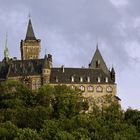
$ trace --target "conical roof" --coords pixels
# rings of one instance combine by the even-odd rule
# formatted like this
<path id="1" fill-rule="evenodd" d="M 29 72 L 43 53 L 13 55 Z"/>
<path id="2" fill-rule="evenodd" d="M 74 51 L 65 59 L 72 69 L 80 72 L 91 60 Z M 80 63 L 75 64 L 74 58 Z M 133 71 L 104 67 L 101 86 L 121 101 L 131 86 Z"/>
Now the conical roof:
<path id="1" fill-rule="evenodd" d="M 107 75 L 109 72 L 109 71 L 103 58 L 98 48 L 98 44 L 97 44 L 95 53 L 90 64 L 89 68 L 93 68 L 94 69 L 99 68 L 102 69 Z M 98 68 L 97 65 L 98 61 L 100 66 Z"/>
<path id="2" fill-rule="evenodd" d="M 36 40 L 36 39 L 32 25 L 31 19 L 29 19 L 27 30 L 26 36 L 25 40 Z"/>
<path id="3" fill-rule="evenodd" d="M 48 68 L 48 64 L 47 55 L 45 54 L 44 60 L 43 69 L 47 69 Z"/>
<path id="4" fill-rule="evenodd" d="M 112 66 L 111 72 L 115 74 L 114 66 L 113 68 Z"/>

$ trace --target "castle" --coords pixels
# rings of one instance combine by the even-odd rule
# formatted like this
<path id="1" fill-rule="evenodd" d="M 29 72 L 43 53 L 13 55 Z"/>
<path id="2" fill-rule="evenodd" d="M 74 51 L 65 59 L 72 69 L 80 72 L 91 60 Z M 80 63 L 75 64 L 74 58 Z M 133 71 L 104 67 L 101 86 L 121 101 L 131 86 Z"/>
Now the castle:
<path id="1" fill-rule="evenodd" d="M 98 45 L 96 46 L 96 50 L 94 55 L 88 68 L 67 68 L 63 66 L 59 67 L 53 67 L 52 55 L 50 54 L 47 55 L 45 54 L 44 58 L 40 59 L 39 54 L 40 56 L 40 51 L 41 47 L 40 44 L 41 40 L 36 38 L 34 32 L 32 24 L 31 19 L 29 19 L 26 36 L 24 40 L 21 40 L 20 45 L 21 56 L 21 60 L 17 60 L 16 58 L 10 59 L 8 53 L 8 48 L 6 44 L 5 46 L 4 55 L 4 59 L 0 63 L 0 83 L 1 81 L 10 80 L 17 80 L 22 81 L 22 82 L 27 84 L 32 90 L 36 90 L 37 89 L 43 85 L 48 84 L 53 86 L 54 85 L 66 85 L 72 88 L 73 89 L 77 88 L 83 91 L 83 95 L 86 97 L 93 97 L 95 96 L 100 97 L 104 95 L 108 95 L 110 94 L 119 99 L 116 95 L 116 94 L 115 71 L 113 66 L 111 70 L 108 69 L 104 60 L 99 50 Z"/>

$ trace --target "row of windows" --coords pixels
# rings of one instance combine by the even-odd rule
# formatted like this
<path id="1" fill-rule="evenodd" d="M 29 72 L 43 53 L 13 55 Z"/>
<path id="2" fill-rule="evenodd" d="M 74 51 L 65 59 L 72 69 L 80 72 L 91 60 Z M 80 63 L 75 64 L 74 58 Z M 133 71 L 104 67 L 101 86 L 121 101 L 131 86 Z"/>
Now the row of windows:
<path id="1" fill-rule="evenodd" d="M 99 86 L 96 87 L 96 92 L 103 92 L 103 87 Z M 88 86 L 87 89 L 88 92 L 93 92 L 94 91 L 94 87 L 92 86 Z M 106 89 L 107 92 L 112 92 L 113 90 L 114 89 L 110 86 L 109 85 Z M 82 85 L 78 88 L 82 91 L 85 91 L 86 89 L 86 87 Z M 71 86 L 72 89 L 75 89 L 75 86 Z"/>
<path id="2" fill-rule="evenodd" d="M 88 76 L 86 80 L 89 84 L 91 82 L 91 78 L 89 77 Z M 71 78 L 71 82 L 75 82 L 75 79 L 73 75 Z M 84 81 L 82 76 L 81 78 L 80 76 L 79 81 L 80 82 L 82 83 Z M 99 83 L 101 82 L 101 78 L 99 76 L 97 79 L 98 84 Z M 106 84 L 107 83 L 109 82 L 108 77 L 105 78 L 105 79 Z M 59 82 L 59 80 L 56 76 L 56 80 L 55 78 L 56 82 Z"/>

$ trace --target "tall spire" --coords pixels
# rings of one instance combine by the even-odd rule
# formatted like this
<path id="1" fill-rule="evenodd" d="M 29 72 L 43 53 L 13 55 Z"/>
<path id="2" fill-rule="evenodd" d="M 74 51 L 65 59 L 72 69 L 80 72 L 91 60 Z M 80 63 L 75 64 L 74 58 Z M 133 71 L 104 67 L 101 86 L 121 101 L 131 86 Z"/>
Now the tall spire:
<path id="1" fill-rule="evenodd" d="M 4 58 L 9 58 L 9 54 L 8 45 L 8 36 L 6 32 L 6 35 L 5 45 L 4 54 Z"/>
<path id="2" fill-rule="evenodd" d="M 29 15 L 29 20 L 27 30 L 26 36 L 25 40 L 36 40 L 36 39 L 32 25 L 31 19 Z"/>

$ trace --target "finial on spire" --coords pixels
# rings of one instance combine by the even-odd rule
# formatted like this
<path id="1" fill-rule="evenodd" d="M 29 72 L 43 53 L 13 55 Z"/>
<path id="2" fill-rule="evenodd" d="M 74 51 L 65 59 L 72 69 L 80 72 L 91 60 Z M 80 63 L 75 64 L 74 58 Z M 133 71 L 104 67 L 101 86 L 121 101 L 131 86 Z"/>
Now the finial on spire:
<path id="1" fill-rule="evenodd" d="M 36 39 L 32 25 L 30 17 L 30 14 L 29 16 L 29 20 L 28 24 L 27 31 L 26 35 L 25 40 L 36 40 Z"/>

